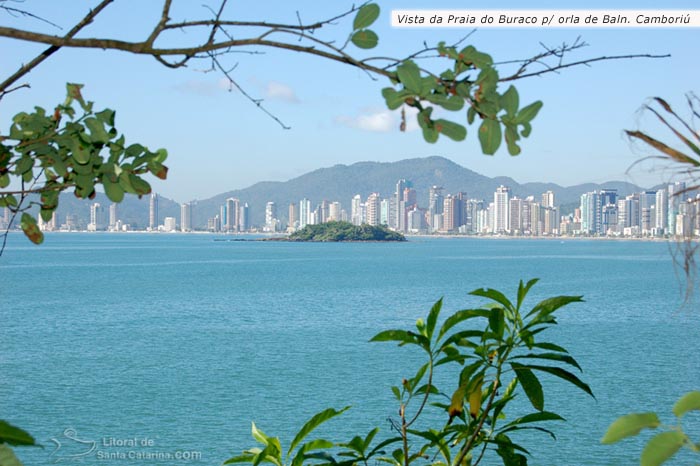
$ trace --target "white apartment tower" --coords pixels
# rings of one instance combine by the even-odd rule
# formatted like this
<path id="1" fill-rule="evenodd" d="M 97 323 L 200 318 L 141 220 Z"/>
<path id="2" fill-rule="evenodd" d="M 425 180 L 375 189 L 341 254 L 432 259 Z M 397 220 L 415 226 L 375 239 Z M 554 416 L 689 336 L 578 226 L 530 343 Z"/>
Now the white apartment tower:
<path id="1" fill-rule="evenodd" d="M 493 215 L 494 221 L 493 228 L 493 232 L 497 234 L 502 233 L 507 233 L 509 230 L 509 204 L 510 190 L 507 186 L 500 185 L 494 194 L 494 210 Z"/>

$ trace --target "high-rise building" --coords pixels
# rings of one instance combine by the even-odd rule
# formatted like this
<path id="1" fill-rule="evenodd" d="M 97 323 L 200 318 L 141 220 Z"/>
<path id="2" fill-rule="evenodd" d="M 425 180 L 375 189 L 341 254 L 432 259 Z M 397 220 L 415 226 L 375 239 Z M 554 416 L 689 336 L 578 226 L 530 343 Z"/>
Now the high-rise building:
<path id="1" fill-rule="evenodd" d="M 351 220 L 354 225 L 361 225 L 363 222 L 363 218 L 362 211 L 363 207 L 361 197 L 358 193 L 352 198 L 351 203 Z"/>
<path id="2" fill-rule="evenodd" d="M 109 227 L 111 230 L 115 228 L 117 223 L 117 205 L 116 203 L 112 203 L 109 208 Z"/>
<path id="3" fill-rule="evenodd" d="M 226 218 L 223 229 L 227 232 L 231 233 L 236 232 L 240 230 L 240 203 L 239 199 L 235 198 L 228 198 L 225 203 L 226 209 Z"/>
<path id="4" fill-rule="evenodd" d="M 541 205 L 546 208 L 554 208 L 555 206 L 555 197 L 554 192 L 550 190 L 546 192 L 541 195 Z"/>
<path id="5" fill-rule="evenodd" d="M 668 229 L 670 234 L 677 234 L 676 224 L 677 216 L 680 212 L 679 206 L 680 206 L 682 196 L 686 188 L 685 182 L 676 182 L 668 185 L 668 208 L 667 212 L 668 220 Z"/>
<path id="6" fill-rule="evenodd" d="M 522 234 L 523 228 L 522 213 L 523 215 L 523 200 L 517 197 L 514 197 L 509 200 L 509 223 L 508 230 L 513 234 Z M 543 199 L 545 199 L 545 194 L 543 194 Z"/>
<path id="7" fill-rule="evenodd" d="M 299 217 L 297 204 L 293 203 L 290 203 L 288 209 L 288 229 L 293 230 L 298 226 Z"/>
<path id="8" fill-rule="evenodd" d="M 239 231 L 244 232 L 250 230 L 251 226 L 250 221 L 250 209 L 248 203 L 244 203 L 244 205 L 240 207 L 239 222 Z"/>
<path id="9" fill-rule="evenodd" d="M 394 194 L 394 206 L 396 210 L 394 217 L 394 224 L 390 225 L 396 230 L 401 231 L 405 231 L 405 224 L 406 218 L 405 205 L 406 204 L 402 205 L 403 199 L 403 193 L 407 183 L 405 179 L 402 179 L 397 182 L 396 186 L 396 190 Z"/>
<path id="10" fill-rule="evenodd" d="M 149 230 L 155 230 L 158 228 L 159 216 L 159 202 L 158 195 L 154 192 L 150 194 L 149 207 Z"/>
<path id="11" fill-rule="evenodd" d="M 618 204 L 608 204 L 602 207 L 601 218 L 601 234 L 611 234 L 619 232 L 618 225 L 619 217 Z"/>
<path id="12" fill-rule="evenodd" d="M 447 232 L 453 232 L 459 227 L 457 219 L 459 215 L 457 211 L 458 206 L 457 199 L 450 194 L 442 198 L 442 231 Z M 433 216 L 433 223 L 435 218 L 441 214 L 435 213 Z"/>
<path id="13" fill-rule="evenodd" d="M 583 234 L 592 235 L 597 235 L 602 233 L 602 209 L 601 196 L 599 192 L 595 191 L 582 194 L 580 199 L 581 219 L 581 230 Z M 609 206 L 614 204 L 605 204 Z"/>
<path id="14" fill-rule="evenodd" d="M 226 226 L 227 212 L 227 207 L 225 202 L 220 206 L 219 221 L 219 230 L 217 231 L 225 231 Z"/>
<path id="15" fill-rule="evenodd" d="M 338 221 L 342 220 L 342 212 L 341 203 L 337 201 L 330 203 L 329 208 L 329 213 L 328 220 L 331 221 Z"/>
<path id="16" fill-rule="evenodd" d="M 308 224 L 310 224 L 311 210 L 311 201 L 303 197 L 299 204 L 299 228 L 304 228 Z"/>
<path id="17" fill-rule="evenodd" d="M 98 203 L 93 203 L 90 207 L 90 222 L 88 225 L 88 231 L 96 231 L 104 229 L 103 210 L 102 206 Z"/>
<path id="18" fill-rule="evenodd" d="M 654 223 L 657 230 L 662 230 L 658 232 L 659 234 L 667 232 L 668 226 L 668 191 L 665 189 L 660 189 L 656 191 L 655 200 L 655 211 L 656 209 L 655 221 Z"/>
<path id="19" fill-rule="evenodd" d="M 642 234 L 649 234 L 654 226 L 655 222 L 655 218 L 651 215 L 655 212 L 656 193 L 652 191 L 646 191 L 639 193 L 639 224 Z"/>
<path id="20" fill-rule="evenodd" d="M 500 234 L 509 232 L 509 200 L 510 190 L 507 186 L 500 185 L 494 194 L 494 210 L 493 217 L 494 221 L 493 228 L 493 233 Z"/>
<path id="21" fill-rule="evenodd" d="M 380 205 L 380 214 L 379 223 L 386 226 L 390 225 L 391 217 L 391 203 L 389 199 L 382 199 Z"/>
<path id="22" fill-rule="evenodd" d="M 417 206 L 417 195 L 416 190 L 410 187 L 408 187 L 404 189 L 403 198 L 407 208 L 412 208 L 413 206 Z"/>
<path id="23" fill-rule="evenodd" d="M 369 225 L 376 226 L 380 224 L 380 207 L 381 199 L 379 193 L 376 192 L 369 195 L 365 204 L 366 208 L 366 221 Z"/>
<path id="24" fill-rule="evenodd" d="M 435 185 L 430 188 L 429 193 L 429 197 L 428 216 L 431 228 L 434 232 L 438 230 L 438 225 L 435 225 L 434 222 L 435 216 L 443 214 L 444 210 L 444 201 L 443 188 Z"/>
<path id="25" fill-rule="evenodd" d="M 192 231 L 192 203 L 182 203 L 181 206 L 181 213 L 180 230 L 183 232 L 188 232 Z"/>
<path id="26" fill-rule="evenodd" d="M 177 230 L 176 219 L 175 217 L 165 217 L 164 219 L 163 230 L 166 232 L 172 232 Z"/>
<path id="27" fill-rule="evenodd" d="M 267 231 L 273 232 L 277 230 L 277 225 L 278 221 L 277 216 L 277 208 L 275 202 L 270 201 L 266 203 L 265 218 L 265 224 Z"/>

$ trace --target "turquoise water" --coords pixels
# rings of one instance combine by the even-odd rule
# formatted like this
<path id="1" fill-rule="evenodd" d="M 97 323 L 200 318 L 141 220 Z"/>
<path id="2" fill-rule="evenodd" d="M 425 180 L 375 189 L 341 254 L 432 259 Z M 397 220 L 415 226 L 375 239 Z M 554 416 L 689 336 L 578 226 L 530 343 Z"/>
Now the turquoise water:
<path id="1" fill-rule="evenodd" d="M 287 442 L 305 419 L 327 407 L 354 406 L 320 433 L 339 442 L 379 425 L 381 435 L 390 436 L 389 417 L 395 417 L 397 408 L 389 387 L 415 371 L 416 354 L 390 345 L 366 342 L 376 333 L 387 328 L 408 328 L 443 295 L 447 312 L 482 302 L 466 294 L 485 285 L 513 293 L 520 278 L 540 277 L 530 302 L 556 294 L 582 294 L 587 301 L 564 310 L 550 339 L 567 347 L 584 368 L 583 376 L 596 394 L 596 400 L 573 388 L 546 380 L 546 408 L 560 413 L 569 421 L 555 426 L 557 442 L 542 434 L 528 439 L 532 465 L 597 465 L 634 464 L 642 445 L 634 440 L 611 447 L 598 444 L 609 423 L 623 413 L 658 408 L 667 414 L 678 395 L 700 387 L 700 312 L 694 307 L 684 310 L 668 244 L 660 243 L 604 241 L 417 239 L 404 244 L 321 244 L 265 242 L 219 242 L 209 235 L 51 234 L 40 248 L 13 234 L 0 264 L 0 417 L 32 432 L 45 449 L 18 449 L 26 464 L 85 464 L 217 464 L 255 443 L 250 436 L 250 421 Z M 97 447 L 80 462 L 67 456 L 83 454 L 95 442 Z M 674 464 L 687 464 L 690 456 L 681 456 Z M 130 453 L 141 457 L 107 458 Z M 161 459 L 178 451 L 178 459 Z"/>

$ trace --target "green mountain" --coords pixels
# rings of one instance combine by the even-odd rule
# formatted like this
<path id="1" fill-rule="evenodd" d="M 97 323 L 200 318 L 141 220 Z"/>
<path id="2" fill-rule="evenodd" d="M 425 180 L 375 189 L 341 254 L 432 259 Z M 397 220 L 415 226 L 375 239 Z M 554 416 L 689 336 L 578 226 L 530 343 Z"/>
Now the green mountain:
<path id="1" fill-rule="evenodd" d="M 378 192 L 383 198 L 393 196 L 398 179 L 410 180 L 417 193 L 419 206 L 427 206 L 430 187 L 434 185 L 442 186 L 445 193 L 466 192 L 469 197 L 487 200 L 493 199 L 493 193 L 500 184 L 511 188 L 513 194 L 522 197 L 533 195 L 537 198 L 544 192 L 551 190 L 555 193 L 557 205 L 578 202 L 582 193 L 602 189 L 617 189 L 619 195 L 627 195 L 644 189 L 630 183 L 618 181 L 596 184 L 589 183 L 570 187 L 564 187 L 551 183 L 529 183 L 521 184 L 508 177 L 486 177 L 442 157 L 432 156 L 386 163 L 374 162 L 360 162 L 350 165 L 338 165 L 313 171 L 285 182 L 261 182 L 244 189 L 230 191 L 198 202 L 194 209 L 193 218 L 197 226 L 205 226 L 207 219 L 217 214 L 227 198 L 232 197 L 249 204 L 253 225 L 263 225 L 266 202 L 271 201 L 277 203 L 278 217 L 286 222 L 288 215 L 288 207 L 291 202 L 297 203 L 304 198 L 311 200 L 313 207 L 322 201 L 339 201 L 349 214 L 351 198 L 358 193 L 364 199 L 373 192 Z"/>

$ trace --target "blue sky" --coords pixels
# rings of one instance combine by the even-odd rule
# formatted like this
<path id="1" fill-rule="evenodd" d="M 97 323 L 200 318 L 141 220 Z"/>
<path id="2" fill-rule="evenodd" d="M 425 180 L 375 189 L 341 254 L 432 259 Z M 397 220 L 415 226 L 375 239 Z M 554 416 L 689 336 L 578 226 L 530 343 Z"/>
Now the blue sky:
<path id="1" fill-rule="evenodd" d="M 251 95 L 265 99 L 265 106 L 293 129 L 285 131 L 236 92 L 229 92 L 218 74 L 203 72 L 209 65 L 200 61 L 185 69 L 169 70 L 151 59 L 118 52 L 61 50 L 25 78 L 32 88 L 7 95 L 0 104 L 0 130 L 6 131 L 12 114 L 39 105 L 50 108 L 63 99 L 65 82 L 85 83 L 84 94 L 99 106 L 117 109 L 117 127 L 132 141 L 169 149 L 169 180 L 152 182 L 156 191 L 181 202 L 203 198 L 265 180 L 286 180 L 317 168 L 368 160 L 386 162 L 438 154 L 487 176 L 509 175 L 519 181 L 551 181 L 564 185 L 620 179 L 648 186 L 670 179 L 670 170 L 647 164 L 627 170 L 634 162 L 650 152 L 643 147 L 630 144 L 621 131 L 639 128 L 665 135 L 651 119 L 637 112 L 648 97 L 660 95 L 683 111 L 684 93 L 699 90 L 700 62 L 696 57 L 700 29 L 645 28 L 641 29 L 501 28 L 477 30 L 468 41 L 498 61 L 528 57 L 541 51 L 540 42 L 550 46 L 573 42 L 579 36 L 590 45 L 570 58 L 639 53 L 672 54 L 671 58 L 656 60 L 641 59 L 601 63 L 516 82 L 523 104 L 539 99 L 545 102 L 519 157 L 510 157 L 503 148 L 494 156 L 481 155 L 474 127 L 469 127 L 467 140 L 459 144 L 443 138 L 435 145 L 424 142 L 419 131 L 398 132 L 398 115 L 386 111 L 380 91 L 389 84 L 384 80 L 373 81 L 365 73 L 343 65 L 295 53 L 269 50 L 263 55 L 230 55 L 224 60 L 231 66 L 238 64 L 233 76 Z M 395 0 L 379 2 L 383 11 L 374 28 L 380 34 L 380 47 L 370 52 L 357 51 L 356 56 L 401 56 L 441 40 L 453 42 L 471 29 L 402 29 L 389 26 L 391 9 L 525 9 L 655 9 L 659 3 L 645 0 L 604 2 L 504 1 L 437 1 Z M 140 40 L 159 17 L 157 1 L 116 0 L 80 37 L 103 36 Z M 322 20 L 345 10 L 351 2 L 260 2 L 231 2 L 227 16 L 241 19 L 295 22 L 297 9 L 304 21 Z M 18 4 L 68 29 L 86 13 L 89 2 L 34 1 Z M 42 47 L 0 38 L 0 61 L 6 75 L 40 51 Z M 0 11 L 0 24 L 59 34 L 59 30 L 33 20 L 12 17 Z M 175 19 L 206 17 L 208 12 L 198 2 L 176 1 Z M 351 26 L 345 21 L 320 36 L 343 42 Z M 698 9 L 695 1 L 668 0 L 663 9 Z M 458 121 L 464 118 L 462 113 L 453 115 Z"/>

